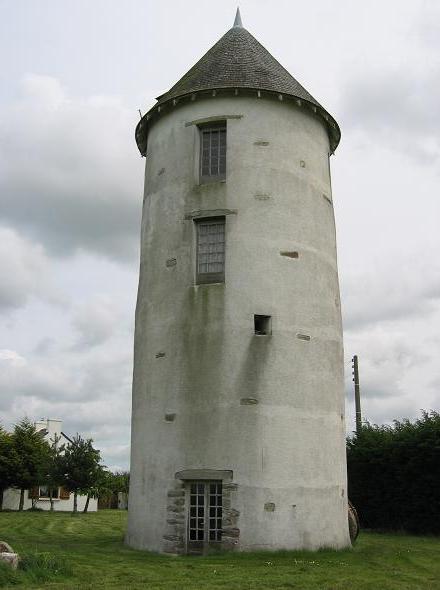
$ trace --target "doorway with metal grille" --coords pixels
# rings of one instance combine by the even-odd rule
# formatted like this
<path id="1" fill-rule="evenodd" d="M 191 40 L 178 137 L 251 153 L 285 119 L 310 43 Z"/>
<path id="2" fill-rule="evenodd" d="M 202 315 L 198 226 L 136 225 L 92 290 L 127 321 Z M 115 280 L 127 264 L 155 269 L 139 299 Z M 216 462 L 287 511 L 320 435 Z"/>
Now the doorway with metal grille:
<path id="1" fill-rule="evenodd" d="M 222 481 L 198 481 L 187 483 L 188 504 L 187 553 L 193 553 L 202 554 L 207 552 L 209 548 L 218 548 L 221 546 L 222 532 Z"/>

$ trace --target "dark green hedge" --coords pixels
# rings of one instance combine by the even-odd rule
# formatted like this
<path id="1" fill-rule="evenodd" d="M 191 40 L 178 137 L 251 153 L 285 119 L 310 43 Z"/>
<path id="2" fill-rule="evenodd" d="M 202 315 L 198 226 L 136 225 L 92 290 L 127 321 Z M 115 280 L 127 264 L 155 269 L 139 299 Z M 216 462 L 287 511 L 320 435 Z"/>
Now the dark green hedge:
<path id="1" fill-rule="evenodd" d="M 348 439 L 347 444 L 348 478 L 349 497 L 359 513 L 361 524 L 364 528 L 403 530 L 410 532 L 440 534 L 440 414 L 435 411 L 421 413 L 423 417 L 412 423 L 408 420 L 394 422 L 394 426 L 363 425 L 361 432 Z"/>

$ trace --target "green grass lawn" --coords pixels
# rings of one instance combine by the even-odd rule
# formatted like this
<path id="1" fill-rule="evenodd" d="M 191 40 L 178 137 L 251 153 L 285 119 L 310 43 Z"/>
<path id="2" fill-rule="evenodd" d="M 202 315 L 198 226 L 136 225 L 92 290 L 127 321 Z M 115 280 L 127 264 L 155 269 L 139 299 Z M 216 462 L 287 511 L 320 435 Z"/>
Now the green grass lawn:
<path id="1" fill-rule="evenodd" d="M 440 538 L 370 533 L 362 532 L 354 548 L 350 551 L 290 552 L 239 554 L 222 554 L 205 557 L 171 557 L 132 550 L 124 546 L 123 539 L 127 515 L 124 511 L 108 510 L 74 517 L 69 514 L 55 513 L 0 513 L 0 540 L 5 540 L 31 564 L 28 570 L 13 573 L 0 567 L 0 587 L 5 588 L 111 589 L 115 588 L 138 589 L 276 589 L 281 588 L 332 590 L 440 589 Z"/>

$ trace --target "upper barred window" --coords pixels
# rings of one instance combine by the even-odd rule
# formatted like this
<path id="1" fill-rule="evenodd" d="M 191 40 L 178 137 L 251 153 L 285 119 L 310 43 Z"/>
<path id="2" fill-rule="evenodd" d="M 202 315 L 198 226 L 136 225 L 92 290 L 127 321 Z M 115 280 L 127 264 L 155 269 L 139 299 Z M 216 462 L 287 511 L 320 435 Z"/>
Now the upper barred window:
<path id="1" fill-rule="evenodd" d="M 219 122 L 200 127 L 200 144 L 201 148 L 200 157 L 200 181 L 203 183 L 218 180 L 226 179 L 226 121 Z"/>

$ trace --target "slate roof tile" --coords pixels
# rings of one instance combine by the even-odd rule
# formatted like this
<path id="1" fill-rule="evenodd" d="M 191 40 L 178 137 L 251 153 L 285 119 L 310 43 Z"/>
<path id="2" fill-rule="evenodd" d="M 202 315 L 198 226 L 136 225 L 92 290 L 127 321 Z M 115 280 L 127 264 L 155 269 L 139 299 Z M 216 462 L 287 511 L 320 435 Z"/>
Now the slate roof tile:
<path id="1" fill-rule="evenodd" d="M 170 99 L 201 90 L 227 88 L 247 88 L 273 91 L 294 96 L 306 100 L 315 105 L 320 106 L 316 100 L 244 27 L 234 27 L 229 30 L 223 36 L 170 90 L 158 98 L 158 105 Z"/>

